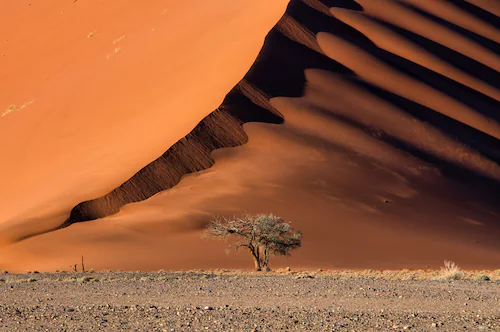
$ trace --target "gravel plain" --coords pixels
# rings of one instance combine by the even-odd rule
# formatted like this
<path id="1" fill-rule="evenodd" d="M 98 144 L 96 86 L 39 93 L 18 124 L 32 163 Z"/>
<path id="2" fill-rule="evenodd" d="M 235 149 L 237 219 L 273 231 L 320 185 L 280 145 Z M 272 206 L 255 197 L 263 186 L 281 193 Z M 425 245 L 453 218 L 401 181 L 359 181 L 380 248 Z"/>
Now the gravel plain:
<path id="1" fill-rule="evenodd" d="M 223 272 L 192 272 L 165 272 L 145 273 L 121 272 L 0 275 L 0 331 L 260 331 L 298 330 L 313 331 L 377 331 L 381 330 L 404 331 L 468 331 L 481 330 L 500 331 L 500 281 L 475 279 L 461 280 L 406 279 L 344 273 L 338 274 L 302 272 L 272 273 Z"/>

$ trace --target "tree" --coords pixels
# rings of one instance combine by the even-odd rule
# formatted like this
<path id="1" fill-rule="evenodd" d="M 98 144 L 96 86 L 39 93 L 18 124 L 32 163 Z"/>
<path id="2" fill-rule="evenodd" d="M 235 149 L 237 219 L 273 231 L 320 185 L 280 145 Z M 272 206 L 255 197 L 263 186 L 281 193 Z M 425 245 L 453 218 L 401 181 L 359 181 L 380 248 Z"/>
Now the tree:
<path id="1" fill-rule="evenodd" d="M 238 236 L 238 241 L 227 250 L 234 251 L 244 248 L 248 249 L 254 261 L 256 271 L 264 270 L 269 271 L 269 260 L 272 256 L 277 255 L 288 256 L 292 250 L 301 246 L 301 241 L 302 233 L 298 231 L 294 231 L 290 223 L 272 214 L 259 214 L 257 215 L 246 215 L 242 217 L 235 217 L 228 219 L 221 217 L 215 217 L 210 223 L 205 233 L 205 237 L 214 238 L 227 238 L 231 236 Z"/>

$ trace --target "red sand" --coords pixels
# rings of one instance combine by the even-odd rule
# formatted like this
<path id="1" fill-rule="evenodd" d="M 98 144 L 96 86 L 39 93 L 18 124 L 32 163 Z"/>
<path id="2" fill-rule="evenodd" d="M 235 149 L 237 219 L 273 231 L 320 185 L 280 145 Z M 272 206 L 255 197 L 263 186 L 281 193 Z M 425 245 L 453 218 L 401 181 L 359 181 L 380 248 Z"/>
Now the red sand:
<path id="1" fill-rule="evenodd" d="M 468 268 L 496 268 L 500 266 L 499 156 L 500 146 L 500 57 L 494 51 L 500 44 L 498 1 L 469 2 L 462 6 L 445 1 L 386 1 L 356 0 L 350 8 L 329 7 L 317 0 L 292 1 L 286 14 L 269 36 L 264 50 L 246 79 L 272 97 L 271 104 L 284 118 L 284 124 L 248 123 L 243 127 L 249 138 L 247 145 L 213 151 L 214 167 L 185 176 L 178 185 L 141 202 L 125 205 L 118 214 L 18 241 L 27 236 L 49 231 L 61 224 L 75 204 L 102 196 L 117 187 L 183 137 L 221 102 L 254 61 L 265 35 L 284 12 L 287 1 L 259 1 L 235 2 L 221 0 L 200 5 L 190 1 L 167 5 L 162 0 L 136 9 L 94 1 L 57 5 L 54 1 L 12 5 L 0 11 L 1 29 L 8 31 L 9 41 L 1 40 L 1 80 L 9 83 L 0 96 L 3 105 L 18 105 L 0 119 L 0 153 L 6 162 L 0 163 L 0 267 L 14 271 L 63 269 L 85 256 L 88 267 L 135 270 L 251 267 L 245 254 L 225 257 L 223 249 L 226 244 L 200 238 L 203 227 L 212 216 L 271 211 L 289 220 L 304 233 L 303 247 L 290 258 L 277 260 L 275 266 L 289 265 L 308 268 L 414 268 L 439 266 L 445 258 Z M 92 16 L 94 21 L 80 24 L 78 18 Z M 291 75 L 302 72 L 304 79 Z M 304 91 L 295 94 L 295 85 Z"/>

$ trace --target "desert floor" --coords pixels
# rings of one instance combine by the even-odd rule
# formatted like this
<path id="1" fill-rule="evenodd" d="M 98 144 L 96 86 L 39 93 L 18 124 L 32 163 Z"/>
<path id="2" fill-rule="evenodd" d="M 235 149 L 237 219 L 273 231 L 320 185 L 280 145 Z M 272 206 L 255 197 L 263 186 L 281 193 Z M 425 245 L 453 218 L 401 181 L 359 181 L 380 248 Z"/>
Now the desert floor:
<path id="1" fill-rule="evenodd" d="M 228 271 L 207 272 L 201 271 L 140 273 L 125 272 L 73 273 L 2 275 L 0 285 L 0 331 L 54 330 L 85 331 L 91 330 L 144 331 L 259 331 L 292 330 L 375 331 L 384 329 L 426 331 L 500 330 L 500 270 L 487 272 L 491 280 L 482 280 L 484 272 L 468 273 L 463 280 L 445 280 L 439 278 L 439 271 L 424 271 L 306 272 L 256 273 Z"/>

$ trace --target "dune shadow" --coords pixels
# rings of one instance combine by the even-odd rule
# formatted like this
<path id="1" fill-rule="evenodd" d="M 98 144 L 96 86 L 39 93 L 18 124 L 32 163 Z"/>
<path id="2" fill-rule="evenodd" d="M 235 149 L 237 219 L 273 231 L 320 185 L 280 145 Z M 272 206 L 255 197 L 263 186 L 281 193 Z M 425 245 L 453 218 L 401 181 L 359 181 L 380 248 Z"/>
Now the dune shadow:
<path id="1" fill-rule="evenodd" d="M 427 85 L 472 108 L 477 112 L 494 120 L 500 122 L 500 102 L 478 91 L 456 81 L 416 63 L 400 56 L 380 48 L 372 43 L 359 43 L 352 43 L 355 44 L 369 54 L 391 67 L 395 68 L 408 75 L 414 79 Z M 350 43 L 352 41 L 345 39 Z"/>
<path id="2" fill-rule="evenodd" d="M 364 48 L 379 59 L 395 68 L 396 68 L 417 80 L 442 92 L 454 99 L 463 103 L 474 109 L 475 111 L 500 122 L 500 102 L 471 88 L 445 76 L 435 72 L 425 67 L 392 53 L 382 49 Z"/>
<path id="3" fill-rule="evenodd" d="M 481 8 L 477 6 L 470 2 L 462 0 L 449 0 L 449 2 L 463 11 L 470 14 L 476 16 L 480 20 L 489 24 L 496 28 L 500 27 L 500 17 Z"/>
<path id="4" fill-rule="evenodd" d="M 245 77 L 246 80 L 257 86 L 271 97 L 280 96 L 298 96 L 303 95 L 305 78 L 305 69 L 310 68 L 316 68 L 338 73 L 349 76 L 354 74 L 354 72 L 338 62 L 332 60 L 324 55 L 313 51 L 309 48 L 284 36 L 280 31 L 272 30 L 268 36 L 261 53 Z"/>
<path id="5" fill-rule="evenodd" d="M 131 178 L 109 193 L 101 197 L 80 203 L 72 209 L 69 217 L 61 227 L 66 227 L 74 223 L 98 219 L 117 213 L 122 206 L 128 204 L 145 200 L 162 191 L 169 189 L 178 184 L 182 176 L 210 168 L 215 163 L 210 153 L 216 149 L 240 146 L 248 141 L 248 137 L 242 127 L 245 122 L 257 122 L 278 124 L 283 123 L 284 119 L 279 112 L 272 108 L 268 102 L 269 97 L 244 79 L 226 96 L 221 106 L 202 120 L 190 133 L 168 149 L 163 155 L 140 170 Z"/>
<path id="6" fill-rule="evenodd" d="M 354 0 L 325 0 L 323 1 L 327 6 L 332 7 L 336 7 L 357 11 L 363 11 L 363 7 L 358 3 Z"/>
<path id="7" fill-rule="evenodd" d="M 500 164 L 500 154 L 499 143 L 497 139 L 463 123 L 425 106 L 360 79 L 354 78 L 349 80 L 356 85 L 387 102 L 388 102 L 415 118 L 432 126 L 448 136 L 477 151 L 485 157 Z"/>
<path id="8" fill-rule="evenodd" d="M 455 32 L 477 43 L 497 54 L 500 54 L 500 44 L 490 39 L 477 34 L 471 31 L 461 27 L 441 18 L 436 16 L 409 3 L 401 2 L 402 5 L 419 14 L 441 25 L 446 27 Z"/>
<path id="9" fill-rule="evenodd" d="M 500 73 L 493 69 L 471 58 L 431 40 L 407 30 L 375 17 L 372 17 L 372 19 L 392 30 L 396 32 L 405 38 L 425 49 L 430 53 L 471 75 L 495 87 L 500 81 Z"/>
<path id="10" fill-rule="evenodd" d="M 470 196 L 490 207 L 496 207 L 496 211 L 500 212 L 500 207 L 497 203 L 497 198 L 500 194 L 500 181 L 483 174 L 477 172 L 454 162 L 449 161 L 439 156 L 426 151 L 411 143 L 394 136 L 387 132 L 361 122 L 345 115 L 321 108 L 315 108 L 315 111 L 333 120 L 361 131 L 382 142 L 398 150 L 410 155 L 431 165 L 439 170 L 442 176 L 459 184 L 466 187 Z M 491 225 L 496 227 L 500 227 L 500 221 Z M 325 140 L 325 144 L 333 144 Z"/>
<path id="11" fill-rule="evenodd" d="M 316 10 L 305 3 L 301 1 L 291 1 L 287 10 L 287 14 L 306 27 L 315 34 L 319 32 L 327 32 L 349 40 L 354 43 L 366 43 L 375 45 L 371 40 L 362 33 L 349 25 L 334 17 L 329 13 L 328 15 Z M 332 3 L 337 3 L 337 1 L 329 1 L 329 7 L 333 7 Z"/>
<path id="12" fill-rule="evenodd" d="M 300 0 L 304 3 L 318 11 L 323 13 L 331 17 L 330 8 L 337 7 L 351 10 L 356 11 L 363 11 L 363 7 L 358 3 L 354 0 Z"/>

